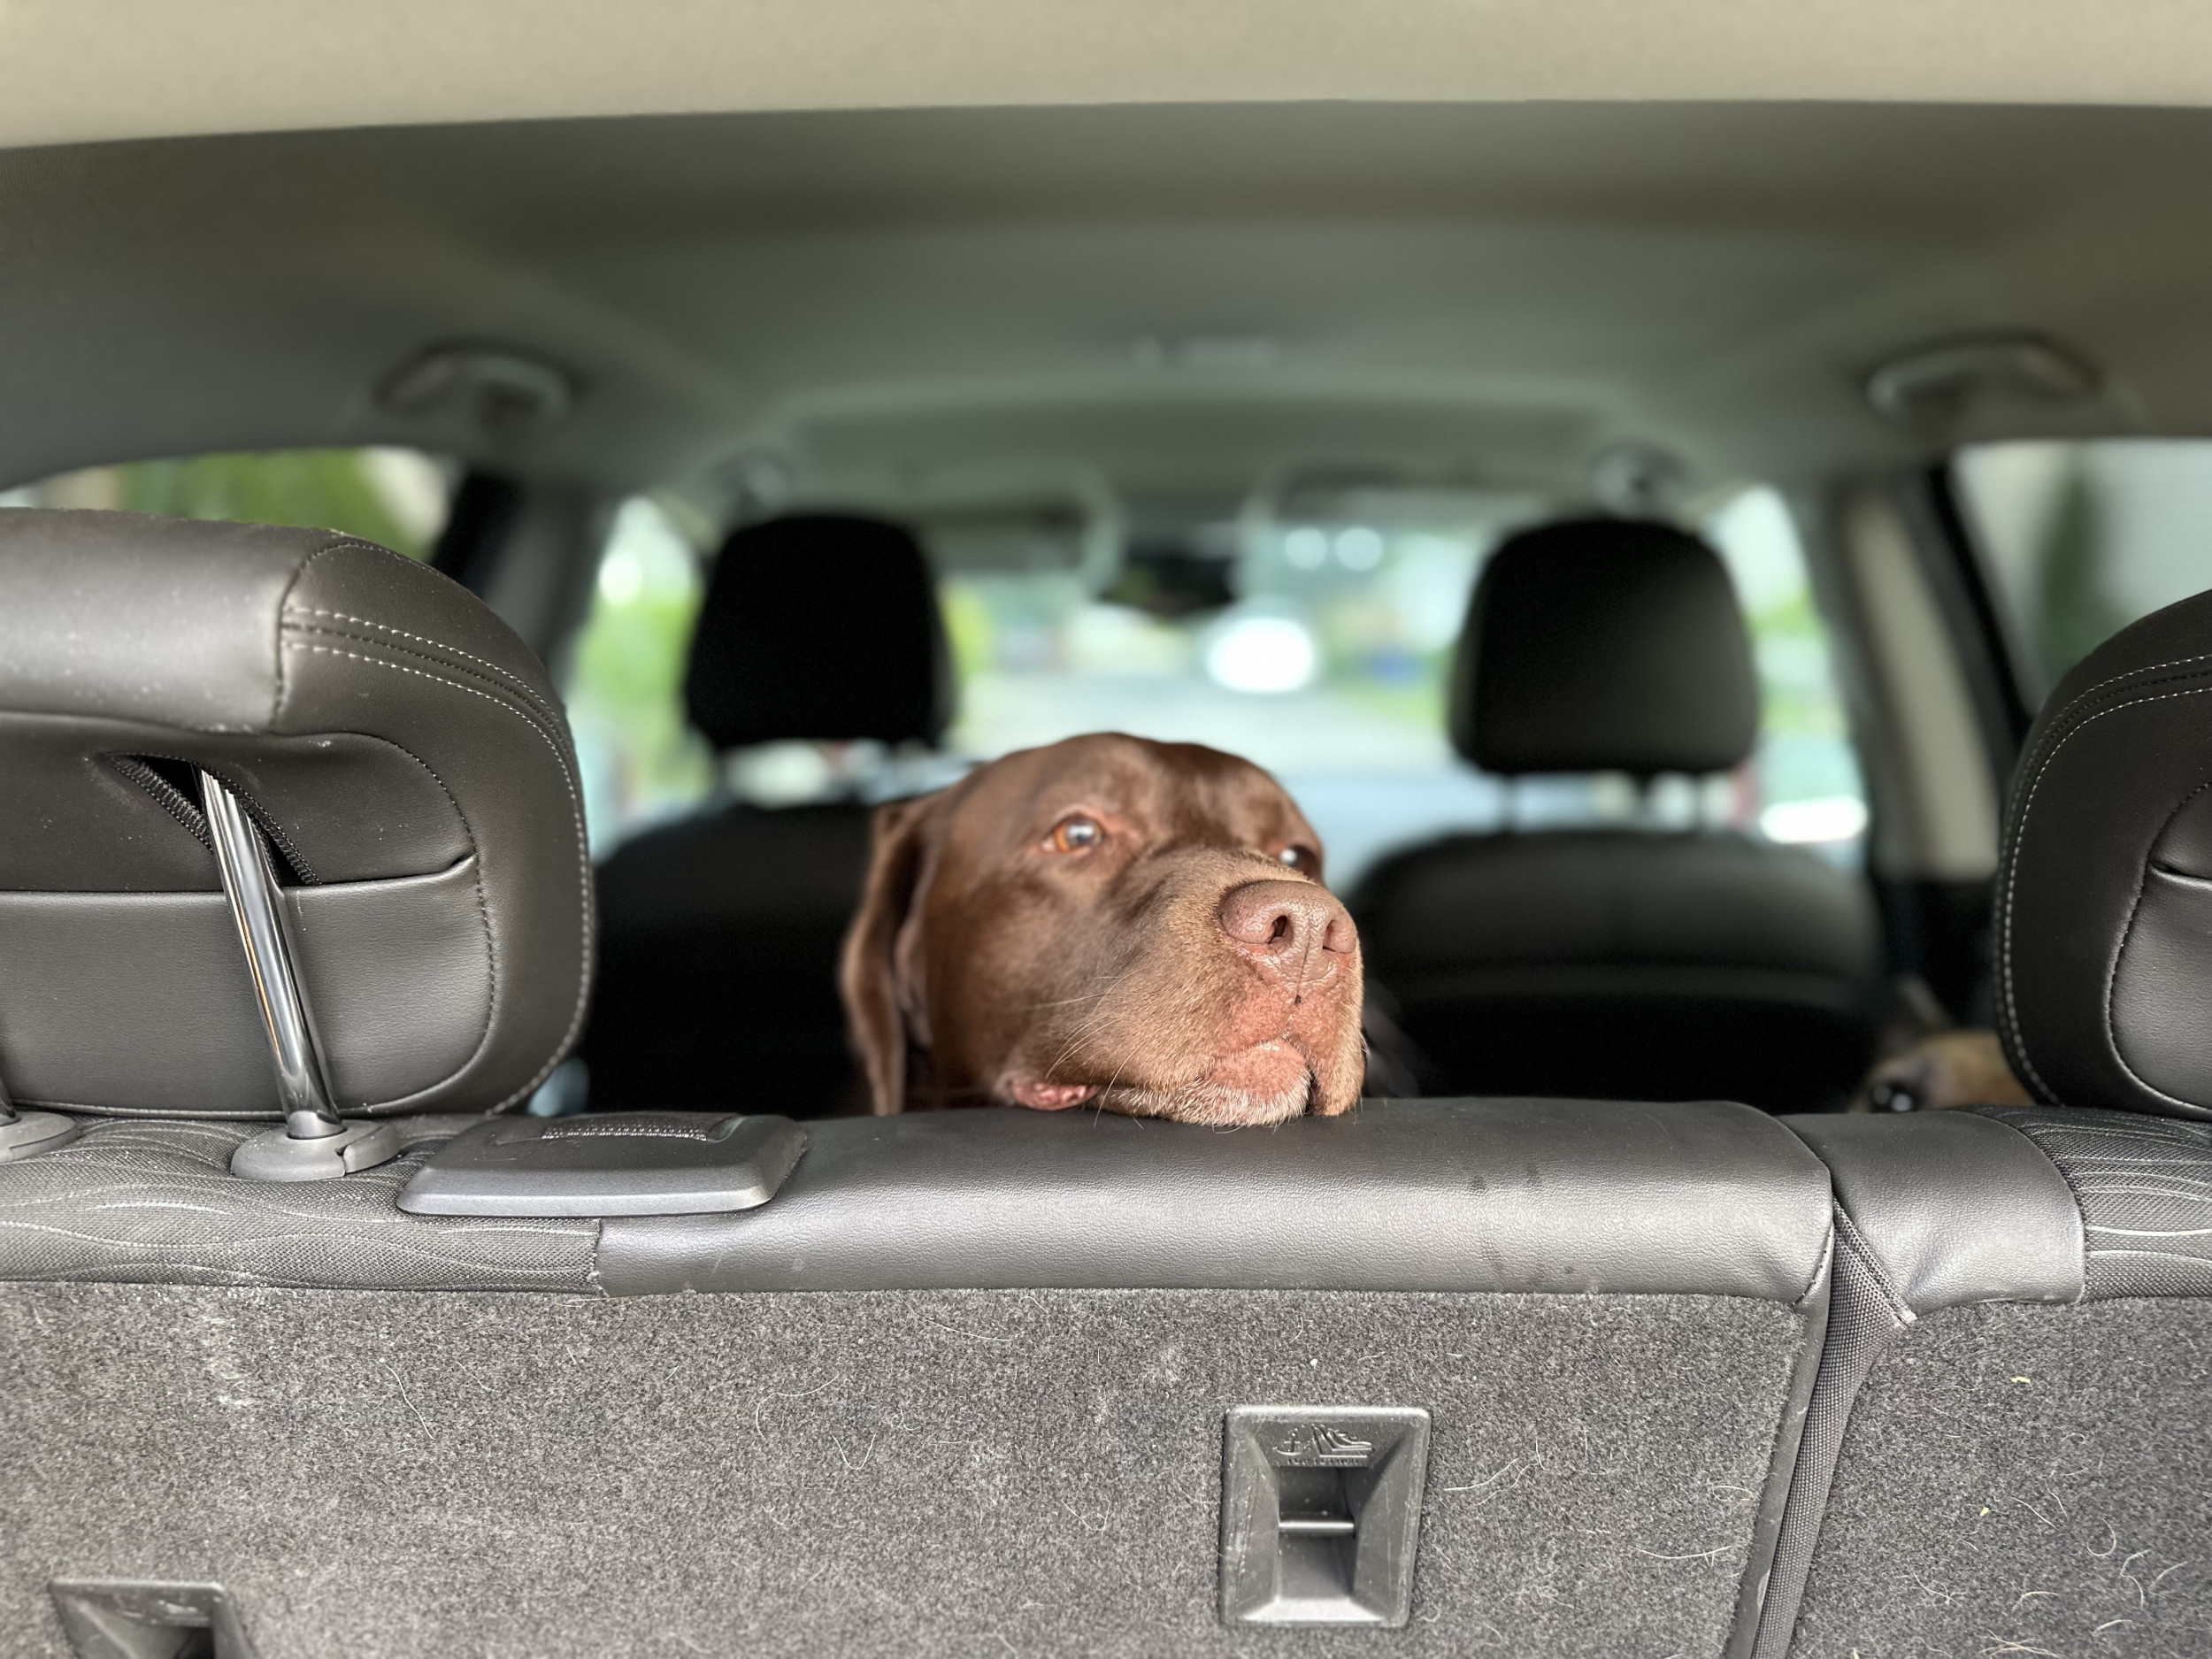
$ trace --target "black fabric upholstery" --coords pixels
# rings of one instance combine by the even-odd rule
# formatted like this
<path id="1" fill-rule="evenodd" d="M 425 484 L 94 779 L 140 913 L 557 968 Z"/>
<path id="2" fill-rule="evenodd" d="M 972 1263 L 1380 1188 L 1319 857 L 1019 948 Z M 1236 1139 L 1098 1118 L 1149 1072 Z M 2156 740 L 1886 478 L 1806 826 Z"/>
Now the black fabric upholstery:
<path id="1" fill-rule="evenodd" d="M 228 1160 L 252 1129 L 241 1124 L 110 1119 L 90 1121 L 76 1141 L 35 1157 L 0 1165 L 0 1279 L 303 1287 L 365 1286 L 408 1290 L 595 1293 L 599 1222 L 592 1219 L 426 1217 L 401 1211 L 396 1199 L 425 1162 L 474 1118 L 438 1116 L 396 1119 L 401 1156 L 341 1180 L 271 1184 L 233 1177 Z"/>
<path id="2" fill-rule="evenodd" d="M 1757 732 L 1758 693 L 1749 645 L 1730 578 L 1711 548 L 1671 526 L 1601 518 L 1547 526 L 1510 538 L 1489 559 L 1472 595 L 1454 671 L 1449 725 L 1457 751 L 1479 766 L 1501 774 L 1619 771 L 1637 775 L 1726 772 L 1748 756 Z"/>
<path id="3" fill-rule="evenodd" d="M 2212 1575 L 2200 1567 L 2212 1525 L 2203 1453 L 2212 1425 L 2212 1125 L 2075 1108 L 1979 1107 L 1928 1117 L 1792 1120 L 1830 1167 L 1842 1215 L 1829 1338 L 1777 1555 L 1777 1590 L 1757 1654 L 1779 1656 L 1778 1624 L 1791 1615 L 1796 1655 L 2105 1652 L 2172 1655 L 2203 1652 L 2212 1633 Z M 1870 1271 L 1846 1272 L 1847 1242 Z M 1806 1588 L 1794 1611 L 1786 1597 L 1800 1578 Z"/>
<path id="4" fill-rule="evenodd" d="M 1857 1394 L 1883 1350 L 1914 1318 L 1847 1214 L 1838 1207 L 1828 1314 L 1816 1380 L 1809 1398 L 1769 1578 L 1760 1602 L 1750 1659 L 1782 1659 L 1788 1650 L 1820 1534 L 1837 1463 Z"/>
<path id="5" fill-rule="evenodd" d="M 2212 1046 L 2203 1042 L 2203 1010 L 2212 997 L 2212 595 L 2201 595 L 2156 612 L 2115 635 L 2059 682 L 2030 733 L 2015 778 L 1996 891 L 1998 1024 L 2015 1071 L 2045 1103 L 2212 1118 Z"/>
<path id="6" fill-rule="evenodd" d="M 511 631 L 465 590 L 416 561 L 333 532 L 169 520 L 113 513 L 17 510 L 0 514 L 0 1048 L 9 1088 L 20 1102 L 83 1110 L 232 1118 L 275 1116 L 279 1102 L 253 993 L 194 797 L 170 780 L 204 767 L 240 794 L 300 881 L 285 893 L 299 930 L 302 968 L 341 1108 L 369 1113 L 483 1110 L 526 1099 L 576 1037 L 588 1003 L 594 918 L 580 792 L 565 718 L 541 664 Z"/>
<path id="7" fill-rule="evenodd" d="M 1753 1555 L 1757 1495 L 1778 1438 L 1804 1325 L 1778 1303 L 1735 1297 L 1048 1290 L 781 1294 L 633 1299 L 68 1285 L 0 1286 L 0 1623 L 11 1656 L 68 1659 L 44 1589 L 56 1575 L 220 1581 L 265 1659 L 745 1655 L 973 1659 L 994 1655 L 1334 1659 L 1375 1655 L 1719 1655 Z M 1225 1628 L 1217 1618 L 1223 1414 L 1239 1402 L 1423 1406 L 1433 1421 L 1410 1624 L 1402 1631 Z"/>
<path id="8" fill-rule="evenodd" d="M 1802 1659 L 1955 1659 L 1958 1655 L 2125 1655 L 2131 1659 L 2196 1659 L 2212 1645 L 2212 1300 L 2125 1299 L 2060 1308 L 1993 1304 L 1944 1310 L 1920 1320 L 1886 1346 L 1856 1395 L 1790 1653 Z"/>
<path id="9" fill-rule="evenodd" d="M 2006 1125 L 1970 1111 L 1908 1116 L 1829 1114 L 1786 1120 L 1829 1167 L 1836 1198 L 1836 1240 L 1826 1336 L 1782 1524 L 1753 1659 L 1779 1659 L 1789 1651 L 1808 1578 L 1826 1551 L 1825 1513 L 1861 1387 L 1886 1349 L 1926 1316 L 1950 1308 L 1998 1302 L 2077 1302 L 2085 1290 L 2080 1216 L 2066 1181 L 2034 1141 Z"/>
<path id="10" fill-rule="evenodd" d="M 2123 1297 L 2212 1297 L 2212 1125 L 2151 1120 L 2124 1113 L 1985 1106 L 1975 1113 L 2008 1125 L 2032 1141 L 2056 1167 L 2078 1206 L 2083 1247 L 2084 1294 L 2093 1300 Z"/>
<path id="11" fill-rule="evenodd" d="M 590 1100 L 595 1110 L 745 1110 L 806 1117 L 837 1110 L 859 1097 L 834 977 L 841 935 L 858 902 L 868 857 L 870 811 L 842 803 L 765 810 L 734 803 L 654 830 L 620 847 L 599 869 L 603 927 L 599 990 L 581 1050 L 590 1067 Z"/>
<path id="12" fill-rule="evenodd" d="M 1832 1105 L 1855 1085 L 1870 1049 L 1879 928 L 1864 883 L 1807 853 L 1724 834 L 1582 831 L 1461 836 L 1425 845 L 1382 861 L 1351 897 L 1371 975 L 1399 1001 L 1403 1027 L 1433 1068 L 1424 1085 L 1432 1093 L 1554 1094 L 1641 1099 L 1734 1098 L 1779 1111 Z"/>
<path id="13" fill-rule="evenodd" d="M 851 516 L 817 514 L 779 518 L 741 528 L 730 536 L 713 564 L 691 651 L 684 693 L 692 723 L 719 749 L 785 740 L 937 741 L 951 717 L 949 660 L 925 557 L 910 534 L 894 525 Z"/>

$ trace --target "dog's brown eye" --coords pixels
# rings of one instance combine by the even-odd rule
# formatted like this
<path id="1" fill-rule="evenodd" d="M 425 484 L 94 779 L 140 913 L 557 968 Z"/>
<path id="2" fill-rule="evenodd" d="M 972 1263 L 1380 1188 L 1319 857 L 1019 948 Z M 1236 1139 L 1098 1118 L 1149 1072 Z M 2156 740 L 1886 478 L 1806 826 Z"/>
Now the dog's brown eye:
<path id="1" fill-rule="evenodd" d="M 1049 850 L 1064 853 L 1086 851 L 1102 843 L 1105 836 L 1104 829 L 1096 820 L 1087 816 L 1079 814 L 1069 817 L 1056 825 L 1046 841 Z"/>
<path id="2" fill-rule="evenodd" d="M 1279 860 L 1288 868 L 1310 875 L 1317 873 L 1319 866 L 1319 857 L 1315 849 L 1302 845 L 1293 844 L 1286 847 L 1278 854 Z"/>

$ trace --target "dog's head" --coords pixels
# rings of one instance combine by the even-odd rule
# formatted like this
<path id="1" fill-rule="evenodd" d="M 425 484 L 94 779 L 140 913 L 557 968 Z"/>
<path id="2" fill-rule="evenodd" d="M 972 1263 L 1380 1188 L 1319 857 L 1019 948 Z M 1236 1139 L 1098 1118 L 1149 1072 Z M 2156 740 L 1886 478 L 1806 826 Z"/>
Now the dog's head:
<path id="1" fill-rule="evenodd" d="M 1282 787 L 1248 762 L 1205 748 L 1098 733 L 1004 757 L 938 794 L 880 808 L 866 894 L 847 938 L 840 975 L 854 1046 L 868 1076 L 874 1109 L 1011 1102 L 1047 1110 L 1088 1103 L 1130 1114 L 1234 1125 L 1348 1109 L 1363 1078 L 1361 955 L 1351 918 L 1322 885 L 1318 838 Z"/>

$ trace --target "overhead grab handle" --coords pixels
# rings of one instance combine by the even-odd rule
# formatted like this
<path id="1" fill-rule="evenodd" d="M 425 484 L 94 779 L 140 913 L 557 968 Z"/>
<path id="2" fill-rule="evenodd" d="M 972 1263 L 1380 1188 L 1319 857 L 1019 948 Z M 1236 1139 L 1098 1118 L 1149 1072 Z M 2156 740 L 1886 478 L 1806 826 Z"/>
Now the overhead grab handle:
<path id="1" fill-rule="evenodd" d="M 231 1172 L 242 1178 L 273 1181 L 304 1181 L 331 1179 L 385 1163 L 398 1154 L 398 1139 L 388 1123 L 344 1122 L 333 1103 L 284 925 L 275 873 L 265 838 L 230 789 L 204 769 L 197 773 L 201 797 L 223 886 L 240 938 L 270 1049 L 286 1123 L 256 1135 L 238 1147 L 231 1160 Z"/>

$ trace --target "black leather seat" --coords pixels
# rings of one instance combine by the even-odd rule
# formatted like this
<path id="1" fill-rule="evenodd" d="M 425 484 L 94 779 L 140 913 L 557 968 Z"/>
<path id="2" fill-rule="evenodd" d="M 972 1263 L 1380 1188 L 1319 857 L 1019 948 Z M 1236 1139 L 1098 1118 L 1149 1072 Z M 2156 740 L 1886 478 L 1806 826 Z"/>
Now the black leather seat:
<path id="1" fill-rule="evenodd" d="M 1996 892 L 1998 1015 L 2011 1067 L 2041 1103 L 1906 1118 L 1829 1116 L 1786 1120 L 1832 1168 L 1839 1219 L 1827 1349 L 1810 1409 L 1756 1654 L 1848 1658 L 1853 1653 L 2199 1654 L 2212 1650 L 2212 1047 L 2204 1039 L 2212 972 L 2212 594 L 2160 611 L 2116 635 L 2060 682 L 2029 735 L 2013 784 Z"/>
<path id="2" fill-rule="evenodd" d="M 726 803 L 626 843 L 601 867 L 602 950 L 599 987 L 584 1046 L 594 1110 L 713 1109 L 735 1102 L 797 1116 L 837 1109 L 854 1084 L 833 976 L 842 932 L 857 905 L 868 851 L 869 810 L 848 802 L 771 809 Z M 691 720 L 720 751 L 783 739 L 935 743 L 952 707 L 949 662 L 929 571 L 913 538 L 891 524 L 847 516 L 808 515 L 773 520 L 734 532 L 714 564 L 690 657 L 685 695 Z"/>
<path id="3" fill-rule="evenodd" d="M 573 751 L 556 694 L 531 651 L 471 595 L 416 561 L 333 532 L 166 521 L 121 513 L 0 512 L 0 1079 L 20 1103 L 85 1112 L 207 1118 L 273 1118 L 280 1110 L 265 1036 L 192 775 L 202 768 L 235 793 L 275 841 L 291 879 L 281 892 L 334 1098 L 349 1115 L 484 1110 L 526 1100 L 576 1036 L 588 997 L 593 892 Z"/>
<path id="4" fill-rule="evenodd" d="M 1779 1110 L 1832 1104 L 1851 1089 L 1869 1057 L 1878 964 L 1878 924 L 1865 884 L 1812 855 L 1729 833 L 1579 830 L 1458 835 L 1394 855 L 1373 870 L 1353 898 L 1371 975 L 1399 1000 L 1405 1030 L 1432 1067 L 1429 1092 L 1656 1099 L 1732 1098 Z M 1479 766 L 1509 778 L 1548 773 L 1709 774 L 1734 767 L 1750 753 L 1757 730 L 1757 690 L 1746 631 L 1724 568 L 1704 543 L 1665 526 L 1609 519 L 1554 525 L 1514 537 L 1492 557 L 1471 601 L 1452 682 L 1451 732 L 1457 751 Z"/>

